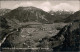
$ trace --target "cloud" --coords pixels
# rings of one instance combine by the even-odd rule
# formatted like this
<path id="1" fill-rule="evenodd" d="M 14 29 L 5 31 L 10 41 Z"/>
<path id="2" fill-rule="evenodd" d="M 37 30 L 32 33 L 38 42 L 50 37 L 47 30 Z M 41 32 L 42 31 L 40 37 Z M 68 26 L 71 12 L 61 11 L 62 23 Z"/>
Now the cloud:
<path id="1" fill-rule="evenodd" d="M 38 6 L 40 7 L 37 8 L 40 8 L 44 10 L 45 11 L 50 11 L 52 6 L 50 2 L 46 1 L 48 2 L 45 2 Z"/>
<path id="2" fill-rule="evenodd" d="M 55 6 L 54 5 L 52 9 L 55 11 L 60 10 L 71 11 L 77 11 L 79 9 L 75 7 L 74 6 L 67 3 L 61 3 L 59 4 Z"/>
<path id="3" fill-rule="evenodd" d="M 17 4 L 12 8 L 14 9 L 21 6 L 25 7 L 29 6 L 33 6 L 35 5 L 31 2 L 24 2 Z"/>
<path id="4" fill-rule="evenodd" d="M 45 11 L 50 11 L 51 7 L 51 3 L 47 1 L 48 2 L 43 2 L 42 4 L 38 4 L 36 5 L 35 3 L 29 2 L 23 2 L 15 5 L 12 9 L 14 9 L 21 6 L 25 7 L 29 6 L 33 6 L 41 9 Z"/>
<path id="5" fill-rule="evenodd" d="M 33 6 L 41 9 L 47 12 L 51 10 L 55 11 L 60 10 L 62 10 L 71 11 L 69 10 L 73 11 L 77 11 L 79 9 L 75 6 L 71 5 L 68 3 L 60 3 L 54 6 L 52 6 L 54 5 L 50 3 L 52 2 L 47 1 L 40 4 L 37 3 L 37 4 L 33 2 L 29 2 L 31 1 L 27 2 L 22 2 L 14 6 L 13 9 L 18 7 L 21 6 L 25 7 L 29 6 Z"/>

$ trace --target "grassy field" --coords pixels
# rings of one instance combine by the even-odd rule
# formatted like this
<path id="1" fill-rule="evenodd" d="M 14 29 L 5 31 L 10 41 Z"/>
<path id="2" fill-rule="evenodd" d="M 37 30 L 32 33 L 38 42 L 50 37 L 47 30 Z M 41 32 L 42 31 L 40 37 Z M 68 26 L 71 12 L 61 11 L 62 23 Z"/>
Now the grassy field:
<path id="1" fill-rule="evenodd" d="M 45 41 L 42 42 L 44 43 L 40 43 L 40 40 L 41 42 L 43 38 L 48 38 L 56 35 L 60 30 L 61 29 L 66 25 L 68 24 L 65 23 L 55 23 L 51 24 L 33 24 L 31 25 L 30 23 L 29 27 L 22 27 L 20 31 L 21 32 L 16 32 L 14 33 L 10 36 L 9 36 L 7 40 L 9 40 L 9 43 L 13 46 L 11 47 L 20 48 L 36 48 L 40 47 L 44 48 L 49 48 L 50 43 L 45 40 Z M 53 42 L 58 43 L 56 41 Z M 5 51 L 6 50 L 2 51 L 5 52 Z M 35 52 L 37 50 L 34 51 Z M 26 24 L 25 23 L 25 25 L 26 25 Z M 42 46 L 40 46 L 40 45 L 41 45 Z M 11 49 L 11 51 L 12 51 L 12 50 Z M 26 49 L 26 51 L 27 51 L 27 50 Z M 45 51 L 46 51 L 46 50 L 45 49 Z M 48 50 L 47 49 L 47 51 L 48 51 Z M 37 52 L 38 52 L 39 51 L 37 51 Z"/>
<path id="2" fill-rule="evenodd" d="M 18 33 L 19 32 L 14 33 L 9 37 L 8 38 L 10 42 L 11 43 L 15 46 L 13 47 L 20 47 L 18 48 L 23 47 L 24 48 L 25 47 L 29 48 L 28 47 L 34 48 L 32 47 L 37 47 L 37 46 L 39 43 L 39 41 L 46 37 L 48 38 L 56 35 L 60 30 L 61 29 L 66 25 L 68 24 L 62 23 L 54 23 L 52 24 L 34 24 L 30 25 L 32 24 L 28 25 L 31 27 L 24 27 L 20 29 L 22 30 Z M 25 25 L 26 25 L 26 24 L 25 23 Z"/>

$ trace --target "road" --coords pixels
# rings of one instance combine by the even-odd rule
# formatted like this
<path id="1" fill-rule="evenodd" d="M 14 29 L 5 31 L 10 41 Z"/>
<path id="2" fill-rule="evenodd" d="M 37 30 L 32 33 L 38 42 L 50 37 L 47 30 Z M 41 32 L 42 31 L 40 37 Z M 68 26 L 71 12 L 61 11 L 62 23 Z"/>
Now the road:
<path id="1" fill-rule="evenodd" d="M 3 43 L 4 43 L 8 36 L 15 32 L 17 32 L 17 28 L 16 30 L 13 30 L 9 33 L 1 40 L 0 41 L 0 48 Z"/>

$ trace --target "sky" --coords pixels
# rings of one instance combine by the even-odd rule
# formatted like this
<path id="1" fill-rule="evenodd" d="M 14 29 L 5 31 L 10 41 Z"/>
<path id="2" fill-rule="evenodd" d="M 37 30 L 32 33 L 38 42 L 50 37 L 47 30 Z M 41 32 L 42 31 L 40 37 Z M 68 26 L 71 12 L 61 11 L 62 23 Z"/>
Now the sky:
<path id="1" fill-rule="evenodd" d="M 76 0 L 77 1 L 73 0 L 74 1 L 66 0 L 67 1 L 61 0 L 63 1 L 55 0 L 57 1 L 53 0 L 46 0 L 42 1 L 44 0 L 38 0 L 40 1 L 37 0 L 31 1 L 27 0 L 29 1 L 0 1 L 0 8 L 14 9 L 20 7 L 21 6 L 25 7 L 29 6 L 33 6 L 41 9 L 47 12 L 51 10 L 55 11 L 59 10 L 72 11 L 76 11 L 80 10 L 80 1 Z"/>

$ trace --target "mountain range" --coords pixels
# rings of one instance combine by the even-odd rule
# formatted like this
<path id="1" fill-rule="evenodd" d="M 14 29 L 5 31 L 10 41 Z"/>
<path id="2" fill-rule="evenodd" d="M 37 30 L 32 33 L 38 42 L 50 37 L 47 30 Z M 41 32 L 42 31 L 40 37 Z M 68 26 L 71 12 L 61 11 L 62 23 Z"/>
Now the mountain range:
<path id="1" fill-rule="evenodd" d="M 4 17 L 4 19 L 5 17 L 7 21 L 12 24 L 12 23 L 16 25 L 18 23 L 32 22 L 46 23 L 50 23 L 59 22 L 70 22 L 78 19 L 79 21 L 80 19 L 80 10 L 74 13 L 73 12 L 61 11 L 54 12 L 52 11 L 48 12 L 42 11 L 44 10 L 31 6 L 27 6 L 29 7 L 19 7 L 15 9 L 12 10 L 8 9 L 0 9 L 0 16 Z"/>
<path id="2" fill-rule="evenodd" d="M 27 7 L 19 7 L 15 9 L 4 15 L 2 16 L 10 20 L 16 20 L 20 22 L 35 22 L 48 23 L 53 23 L 54 20 L 51 18 L 55 17 L 49 13 L 46 12 L 41 9 L 34 7 L 31 6 Z"/>
<path id="3" fill-rule="evenodd" d="M 66 20 L 63 22 L 68 22 L 66 23 L 71 22 L 75 20 L 80 20 L 80 10 L 76 12 L 63 20 Z"/>

